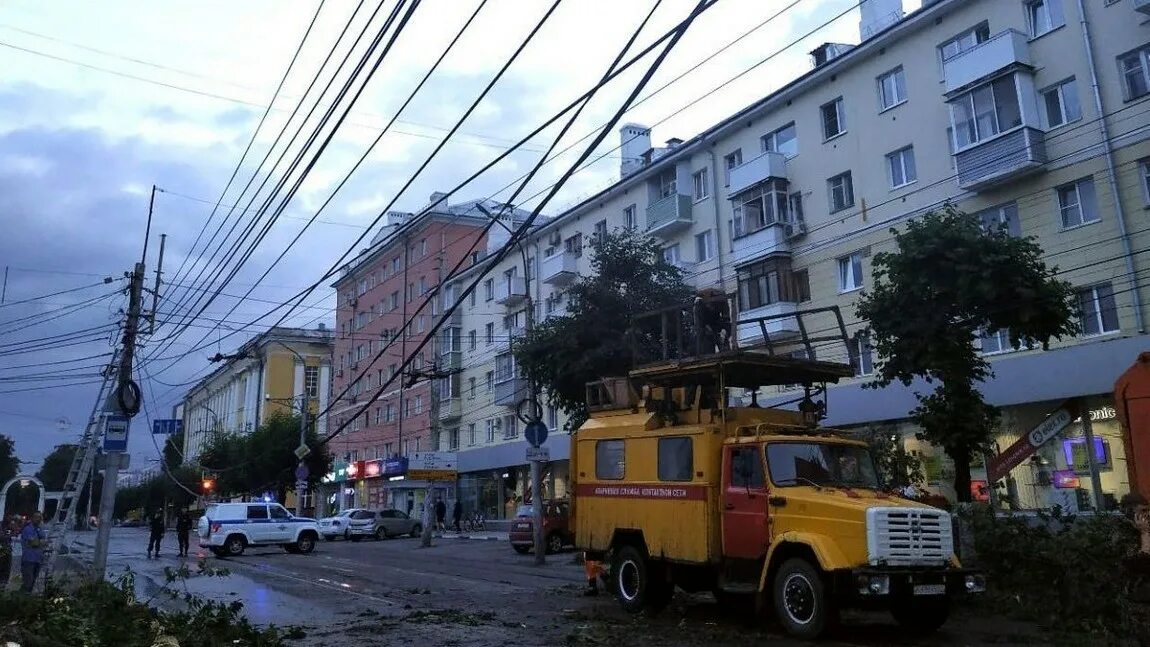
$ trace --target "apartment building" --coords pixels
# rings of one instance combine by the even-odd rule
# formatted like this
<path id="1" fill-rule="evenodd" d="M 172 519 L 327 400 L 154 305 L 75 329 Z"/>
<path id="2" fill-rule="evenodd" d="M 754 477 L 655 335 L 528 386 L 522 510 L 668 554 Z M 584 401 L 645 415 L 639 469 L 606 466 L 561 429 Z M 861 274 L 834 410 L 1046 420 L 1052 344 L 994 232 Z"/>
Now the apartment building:
<path id="1" fill-rule="evenodd" d="M 525 218 L 525 212 L 494 201 L 476 200 L 448 205 L 445 194 L 433 193 L 427 206 L 415 213 L 393 212 L 367 248 L 342 269 L 340 278 L 331 285 L 337 292 L 337 331 L 333 352 L 335 404 L 327 416 L 334 429 L 346 425 L 331 447 L 338 460 L 323 486 L 328 505 L 340 509 L 352 506 L 389 507 L 419 509 L 427 483 L 408 479 L 406 457 L 413 452 L 432 450 L 433 415 L 438 420 L 438 393 L 432 393 L 431 371 L 458 368 L 458 364 L 438 365 L 439 351 L 436 339 L 417 352 L 441 312 L 441 300 L 429 295 L 461 261 L 466 267 L 485 256 L 488 244 L 501 245 L 509 239 L 508 229 Z M 482 232 L 492 213 L 505 216 L 489 234 Z M 388 383 L 401 369 L 405 358 L 415 354 L 407 373 Z M 366 409 L 364 405 L 384 384 L 388 390 Z M 459 375 L 446 380 L 448 387 L 458 387 Z M 447 348 L 458 343 L 448 336 Z M 403 333 L 404 323 L 410 320 L 413 324 Z"/>
<path id="2" fill-rule="evenodd" d="M 323 419 L 314 419 L 327 406 L 330 396 L 333 332 L 321 324 L 315 329 L 274 327 L 245 343 L 233 354 L 220 357 L 221 365 L 186 392 L 176 409 L 184 422 L 185 433 L 183 450 L 186 461 L 195 462 L 216 433 L 251 433 L 275 411 L 297 416 L 306 408 L 321 434 L 326 432 Z"/>
<path id="3" fill-rule="evenodd" d="M 1147 3 L 1137 0 L 930 0 L 906 16 L 898 0 L 864 0 L 859 45 L 827 43 L 812 52 L 813 68 L 780 89 L 686 141 L 673 139 L 653 149 L 648 128 L 632 123 L 621 128 L 621 179 L 540 228 L 485 279 L 484 289 L 462 309 L 462 388 L 450 438 L 459 438 L 460 494 L 466 506 L 502 517 L 526 491 L 525 443 L 514 411 L 525 392 L 507 345 L 520 332 L 529 306 L 538 320 L 564 308 L 563 288 L 590 267 L 585 240 L 599 232 L 620 227 L 640 228 L 663 243 L 667 259 L 683 267 L 691 283 L 736 295 L 740 320 L 837 305 L 848 327 L 848 348 L 816 348 L 817 358 L 854 363 L 858 378 L 829 388 L 827 424 L 853 428 L 882 425 L 923 458 L 930 487 L 953 497 L 949 462 L 941 450 L 916 442 L 908 414 L 922 385 L 863 391 L 876 362 L 854 308 L 860 291 L 870 285 L 873 254 L 894 249 L 890 229 L 949 201 L 993 226 L 1036 238 L 1061 277 L 1077 287 L 1083 334 L 1044 350 L 1011 348 L 1006 331 L 989 331 L 978 341 L 997 374 L 982 390 L 1004 412 L 998 443 L 1003 450 L 1068 398 L 1077 398 L 1089 411 L 1095 450 L 1089 451 L 1081 418 L 1007 479 L 1010 497 L 1020 506 L 1111 504 L 1129 490 L 1122 439 L 1109 393 L 1117 377 L 1145 346 L 1145 253 L 1150 236 L 1145 214 L 1150 204 L 1150 34 Z M 545 496 L 564 496 L 568 479 L 568 442 L 560 435 L 548 441 L 553 462 L 546 471 Z M 799 335 L 794 319 L 772 320 L 767 331 L 774 341 Z M 737 329 L 740 344 L 762 342 L 762 328 L 744 324 Z M 561 434 L 565 417 L 549 409 L 545 418 L 555 434 Z M 793 400 L 793 394 L 762 391 L 760 401 Z M 823 318 L 814 328 L 831 328 L 832 320 Z"/>

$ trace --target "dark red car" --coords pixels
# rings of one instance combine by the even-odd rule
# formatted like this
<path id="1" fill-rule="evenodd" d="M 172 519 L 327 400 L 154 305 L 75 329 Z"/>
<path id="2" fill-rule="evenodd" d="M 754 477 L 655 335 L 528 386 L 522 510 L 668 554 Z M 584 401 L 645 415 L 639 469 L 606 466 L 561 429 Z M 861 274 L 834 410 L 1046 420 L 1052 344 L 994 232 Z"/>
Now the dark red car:
<path id="1" fill-rule="evenodd" d="M 543 529 L 546 553 L 555 553 L 574 542 L 569 520 L 569 504 L 565 501 L 544 502 Z M 516 517 L 512 522 L 509 533 L 510 542 L 515 551 L 521 554 L 527 554 L 533 547 L 533 505 L 521 505 L 518 510 Z"/>

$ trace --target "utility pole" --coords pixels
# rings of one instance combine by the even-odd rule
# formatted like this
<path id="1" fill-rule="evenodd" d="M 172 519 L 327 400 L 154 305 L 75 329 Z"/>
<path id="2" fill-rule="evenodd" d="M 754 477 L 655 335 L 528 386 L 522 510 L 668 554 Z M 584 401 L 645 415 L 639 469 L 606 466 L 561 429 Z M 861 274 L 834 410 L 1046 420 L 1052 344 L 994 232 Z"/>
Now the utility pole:
<path id="1" fill-rule="evenodd" d="M 534 457 L 530 463 L 533 500 L 532 510 L 533 524 L 534 562 L 538 567 L 546 563 L 546 547 L 544 543 L 543 515 L 542 462 L 538 457 Z M 531 267 L 524 251 L 524 279 L 526 303 L 525 334 L 530 335 L 534 324 L 534 304 L 531 294 Z M 529 414 L 530 424 L 536 424 L 540 422 L 538 412 L 540 411 L 539 398 L 533 381 L 529 386 L 528 392 Z M 522 243 L 519 244 L 522 252 Z"/>
<path id="2" fill-rule="evenodd" d="M 299 458 L 295 474 L 297 479 L 296 488 L 296 516 L 303 517 L 304 507 L 304 497 L 307 490 L 307 483 L 308 471 L 304 461 L 306 454 Z M 301 415 L 299 445 L 297 449 L 297 456 L 306 446 L 306 437 L 310 415 L 310 398 L 307 391 L 306 374 L 307 367 L 305 363 L 304 368 L 305 373 L 304 392 L 300 397 L 301 401 Z"/>

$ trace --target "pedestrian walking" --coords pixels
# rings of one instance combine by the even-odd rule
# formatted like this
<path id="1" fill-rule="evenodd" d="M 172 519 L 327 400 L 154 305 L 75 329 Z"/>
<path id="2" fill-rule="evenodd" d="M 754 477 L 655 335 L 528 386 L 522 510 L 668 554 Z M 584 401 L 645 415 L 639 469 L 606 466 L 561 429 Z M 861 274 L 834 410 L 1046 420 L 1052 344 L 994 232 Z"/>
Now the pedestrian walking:
<path id="1" fill-rule="evenodd" d="M 160 546 L 165 530 L 165 526 L 162 512 L 156 512 L 150 520 L 149 526 L 150 532 L 148 548 L 148 557 L 151 558 L 152 556 L 159 557 Z"/>
<path id="2" fill-rule="evenodd" d="M 461 521 L 463 514 L 463 507 L 460 501 L 456 500 L 453 507 L 452 515 L 456 532 L 462 532 Z"/>
<path id="3" fill-rule="evenodd" d="M 46 537 L 42 527 L 42 514 L 38 511 L 33 513 L 31 518 L 24 526 L 20 534 L 20 538 L 22 549 L 21 563 L 22 591 L 26 593 L 31 593 L 42 566 L 44 555 L 44 544 Z"/>
<path id="4" fill-rule="evenodd" d="M 436 525 L 437 530 L 441 531 L 445 530 L 446 526 L 445 522 L 446 518 L 446 505 L 442 498 L 437 498 L 435 505 Z"/>
<path id="5" fill-rule="evenodd" d="M 179 555 L 187 557 L 189 548 L 189 535 L 192 524 L 190 516 L 186 511 L 182 511 L 178 518 L 176 528 L 179 547 Z"/>

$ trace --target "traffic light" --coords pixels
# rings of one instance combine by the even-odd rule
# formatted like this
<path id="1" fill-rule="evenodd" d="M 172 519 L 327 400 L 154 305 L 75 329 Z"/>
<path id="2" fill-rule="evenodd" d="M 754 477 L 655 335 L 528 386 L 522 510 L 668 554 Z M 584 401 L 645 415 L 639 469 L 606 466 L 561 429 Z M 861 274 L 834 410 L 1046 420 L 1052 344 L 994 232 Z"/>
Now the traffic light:
<path id="1" fill-rule="evenodd" d="M 204 476 L 201 483 L 202 489 L 202 493 L 206 495 L 211 493 L 214 488 L 215 481 L 214 477 L 208 476 Z"/>

